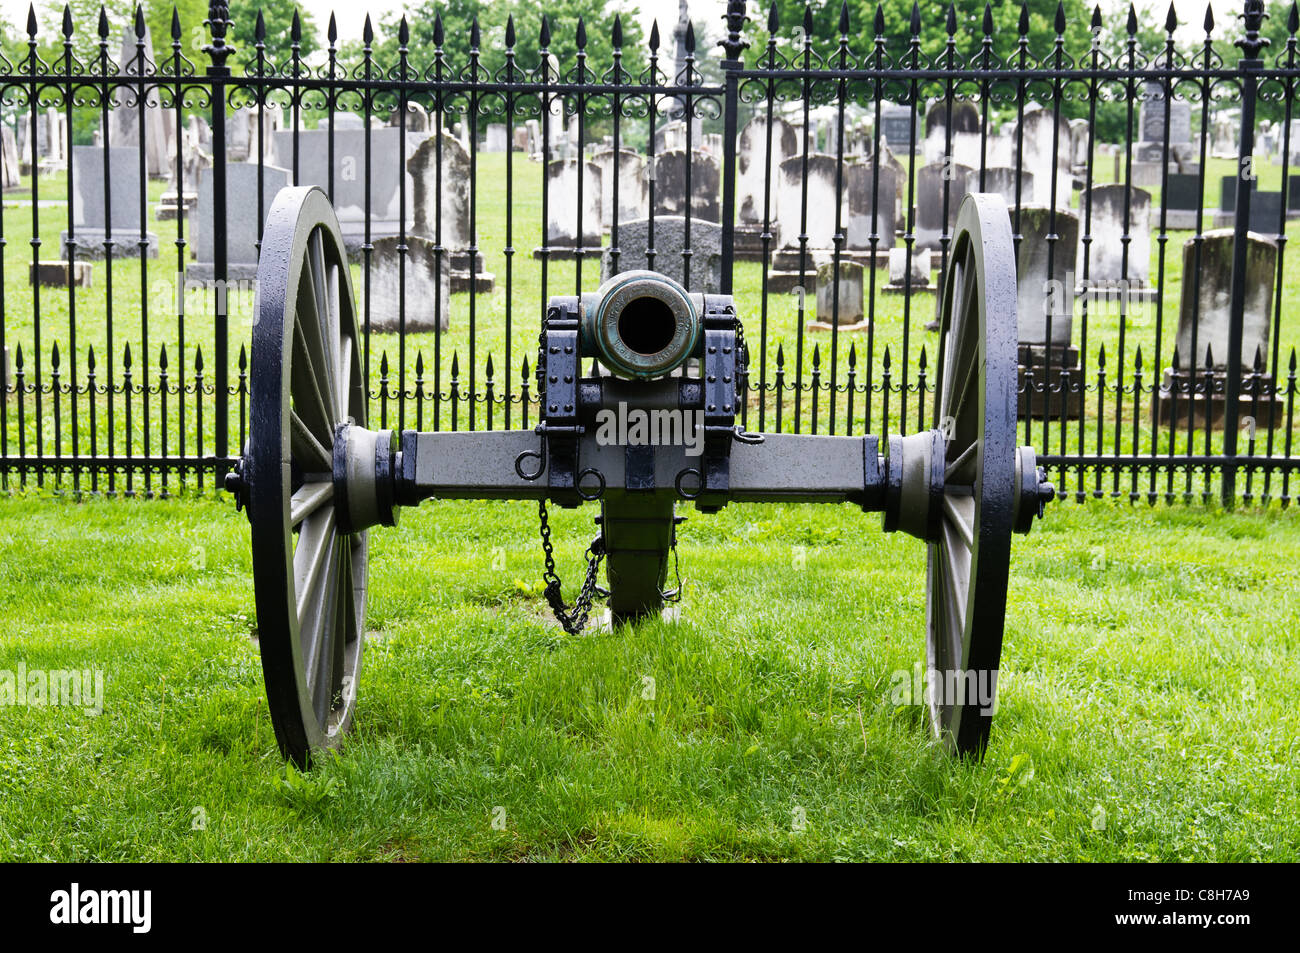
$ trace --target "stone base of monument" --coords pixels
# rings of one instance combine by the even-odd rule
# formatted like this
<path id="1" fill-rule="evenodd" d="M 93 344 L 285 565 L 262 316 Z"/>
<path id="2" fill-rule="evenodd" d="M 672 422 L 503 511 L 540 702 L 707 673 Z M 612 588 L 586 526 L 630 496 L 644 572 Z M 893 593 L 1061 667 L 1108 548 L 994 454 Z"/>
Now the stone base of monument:
<path id="1" fill-rule="evenodd" d="M 763 229 L 762 224 L 737 223 L 734 230 L 733 259 L 741 261 L 762 261 L 764 256 Z M 779 244 L 779 223 L 774 222 L 770 224 L 768 248 L 770 253 Z"/>
<path id="2" fill-rule="evenodd" d="M 186 266 L 185 276 L 187 280 L 207 282 L 216 280 L 215 263 L 209 262 L 195 261 Z M 228 262 L 226 272 L 226 281 L 244 281 L 256 279 L 258 267 L 256 262 L 250 263 Z"/>
<path id="3" fill-rule="evenodd" d="M 106 257 L 105 243 L 109 238 L 104 230 L 81 227 L 76 230 L 75 241 L 78 250 L 76 255 L 88 259 L 97 260 Z M 113 232 L 113 258 L 139 257 L 142 251 L 140 231 L 136 230 L 126 230 L 118 229 Z M 153 258 L 158 257 L 158 238 L 154 232 L 146 232 L 143 239 L 144 257 Z M 61 231 L 60 236 L 60 247 L 67 247 L 69 236 L 68 231 Z"/>
<path id="4" fill-rule="evenodd" d="M 828 322 L 814 321 L 806 323 L 805 327 L 808 332 L 829 332 L 837 328 L 839 333 L 851 333 L 864 332 L 870 329 L 872 323 L 868 318 L 856 323 L 834 325 Z"/>
<path id="5" fill-rule="evenodd" d="M 1081 285 L 1077 295 L 1082 299 L 1102 305 L 1119 306 L 1122 300 L 1130 304 L 1143 303 L 1155 301 L 1159 296 L 1159 289 L 1151 286 L 1136 286 L 1131 282 L 1097 280 Z"/>
<path id="6" fill-rule="evenodd" d="M 897 284 L 892 283 L 887 283 L 880 287 L 880 290 L 883 295 L 900 295 L 909 293 L 914 294 L 935 294 L 937 286 L 933 284 L 924 284 L 912 283 L 910 287 L 901 283 Z"/>
<path id="7" fill-rule="evenodd" d="M 1078 419 L 1082 413 L 1084 385 L 1076 348 L 1059 345 L 1048 346 L 1022 343 L 1018 345 L 1018 418 L 1042 419 L 1046 413 L 1048 419 Z"/>
<path id="8" fill-rule="evenodd" d="M 603 248 L 599 246 L 581 246 L 551 245 L 535 248 L 533 252 L 533 257 L 540 260 L 544 258 L 552 261 L 569 260 L 576 260 L 580 255 L 583 259 L 599 262 L 603 252 Z"/>
<path id="9" fill-rule="evenodd" d="M 1167 368 L 1156 396 L 1157 418 L 1161 424 L 1176 427 L 1186 427 L 1190 418 L 1192 427 L 1205 427 L 1207 423 L 1212 430 L 1222 428 L 1225 408 L 1227 375 L 1225 369 L 1216 369 L 1208 376 L 1204 370 L 1192 372 Z M 1275 428 L 1283 422 L 1285 410 L 1284 401 L 1278 396 L 1272 375 L 1247 373 L 1242 375 L 1239 409 L 1240 416 L 1254 418 L 1256 428 Z M 1207 376 L 1212 389 L 1207 409 L 1206 394 Z"/>
<path id="10" fill-rule="evenodd" d="M 87 261 L 48 260 L 29 263 L 29 284 L 62 287 L 70 286 L 88 288 L 92 286 L 92 264 Z"/>
<path id="11" fill-rule="evenodd" d="M 874 252 L 870 249 L 864 249 L 846 248 L 841 251 L 841 256 L 843 260 L 854 262 L 866 268 L 880 268 L 887 267 L 889 260 L 889 250 L 884 248 L 878 248 Z"/>
<path id="12" fill-rule="evenodd" d="M 168 192 L 160 196 L 159 203 L 156 208 L 157 219 L 161 221 L 171 221 L 176 220 L 178 216 L 187 215 L 197 204 L 198 196 L 197 192 L 187 192 L 180 196 L 173 192 Z"/>
<path id="13" fill-rule="evenodd" d="M 1160 215 L 1165 214 L 1165 229 L 1170 230 L 1195 230 L 1197 223 L 1198 209 L 1167 208 L 1162 211 L 1153 208 L 1151 216 L 1151 225 L 1154 231 L 1160 227 Z M 1212 210 L 1206 210 L 1202 216 L 1202 227 L 1211 227 L 1215 217 Z"/>

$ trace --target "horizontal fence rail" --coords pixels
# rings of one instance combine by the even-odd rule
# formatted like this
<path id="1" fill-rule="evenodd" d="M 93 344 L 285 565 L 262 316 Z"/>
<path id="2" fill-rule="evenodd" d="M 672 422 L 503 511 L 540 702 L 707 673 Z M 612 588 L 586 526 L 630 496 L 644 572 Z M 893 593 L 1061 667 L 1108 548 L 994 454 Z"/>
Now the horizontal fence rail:
<path id="1" fill-rule="evenodd" d="M 537 421 L 536 340 L 548 297 L 594 290 L 607 275 L 635 267 L 664 271 L 692 290 L 734 295 L 750 356 L 743 421 L 748 430 L 838 434 L 909 432 L 934 426 L 939 314 L 958 208 L 967 192 L 1000 192 L 1008 207 L 1018 263 L 1019 327 L 1019 426 L 1064 498 L 1290 504 L 1299 476 L 1296 343 L 1300 336 L 1300 271 L 1287 249 L 1300 215 L 1297 6 L 1246 0 L 1221 29 L 1209 7 L 1197 28 L 1130 10 L 1111 19 L 1079 0 L 997 5 L 773 5 L 761 13 L 733 0 L 720 24 L 692 21 L 686 6 L 670 31 L 592 5 L 590 19 L 558 24 L 529 4 L 463 24 L 433 1 L 342 43 L 332 16 L 321 40 L 298 12 L 286 24 L 255 10 L 244 23 L 215 2 L 201 25 L 139 7 L 131 19 L 78 22 L 68 7 L 32 10 L 22 32 L 0 42 L 0 354 L 0 484 L 153 496 L 220 482 L 247 440 L 250 342 L 262 222 L 280 187 L 317 184 L 332 198 L 350 254 L 373 420 L 388 428 L 451 429 L 529 428 Z"/>

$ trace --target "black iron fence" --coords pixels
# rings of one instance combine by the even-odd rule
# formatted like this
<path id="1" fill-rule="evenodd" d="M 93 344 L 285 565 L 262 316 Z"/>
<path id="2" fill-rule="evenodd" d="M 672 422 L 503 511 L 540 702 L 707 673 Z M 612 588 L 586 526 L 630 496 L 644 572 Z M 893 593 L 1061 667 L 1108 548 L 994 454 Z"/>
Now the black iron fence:
<path id="1" fill-rule="evenodd" d="M 1193 42 L 1171 12 L 1160 30 L 1064 4 L 971 7 L 882 5 L 856 23 L 847 4 L 803 9 L 786 23 L 776 2 L 753 24 L 737 0 L 704 44 L 689 19 L 643 40 L 616 18 L 595 53 L 585 24 L 507 22 L 487 36 L 477 24 L 399 21 L 379 36 L 368 19 L 361 45 L 340 45 L 331 21 L 326 48 L 309 53 L 300 21 L 272 37 L 259 13 L 250 46 L 234 50 L 226 5 L 211 3 L 202 40 L 173 13 L 168 38 L 153 37 L 141 12 L 131 24 L 77 23 L 66 9 L 43 30 L 35 12 L 0 64 L 4 201 L 0 211 L 0 349 L 5 355 L 0 457 L 3 486 L 51 485 L 77 492 L 165 493 L 219 479 L 247 438 L 247 356 L 261 221 L 283 184 L 318 184 L 331 195 L 351 249 L 374 415 L 387 426 L 433 429 L 527 427 L 535 416 L 532 352 L 547 296 L 594 289 L 603 274 L 636 266 L 668 271 L 693 290 L 735 294 L 750 348 L 748 429 L 834 433 L 909 431 L 934 425 L 933 330 L 957 207 L 968 190 L 1004 194 L 1018 247 L 1022 438 L 1037 447 L 1064 496 L 1289 502 L 1294 494 L 1300 272 L 1285 251 L 1300 208 L 1296 9 L 1249 0 L 1227 30 L 1208 11 Z"/>

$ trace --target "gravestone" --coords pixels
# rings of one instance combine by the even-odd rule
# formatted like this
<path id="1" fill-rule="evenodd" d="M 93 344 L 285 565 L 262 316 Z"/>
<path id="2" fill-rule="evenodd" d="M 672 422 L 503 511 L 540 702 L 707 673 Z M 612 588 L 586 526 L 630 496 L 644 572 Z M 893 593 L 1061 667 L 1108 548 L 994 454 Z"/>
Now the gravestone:
<path id="1" fill-rule="evenodd" d="M 113 106 L 109 114 L 109 142 L 112 147 L 127 147 L 138 148 L 143 136 L 146 171 L 149 176 L 159 178 L 169 173 L 169 124 L 155 89 L 146 94 L 141 118 L 136 89 L 123 85 L 116 88 L 112 95 Z M 144 33 L 138 45 L 133 25 L 123 30 L 120 51 L 119 66 L 122 74 L 131 77 L 149 76 L 156 73 L 151 34 L 146 23 Z M 176 113 L 168 111 L 174 125 Z"/>
<path id="2" fill-rule="evenodd" d="M 1032 172 L 1021 170 L 1008 166 L 996 166 L 985 169 L 983 191 L 1000 194 L 1010 210 L 1017 204 L 1017 186 L 1019 189 L 1020 205 L 1029 204 L 1034 193 L 1034 176 Z M 970 184 L 971 190 L 978 190 L 978 173 L 973 177 Z"/>
<path id="3" fill-rule="evenodd" d="M 580 254 L 594 257 L 601 252 L 602 205 L 601 201 L 602 175 L 600 166 L 593 162 L 576 159 L 563 159 L 550 161 L 547 166 L 547 226 L 544 247 L 534 250 L 534 257 L 567 258 Z M 620 243 L 623 242 L 620 225 Z"/>
<path id="4" fill-rule="evenodd" d="M 1214 377 L 1208 412 L 1211 427 L 1221 425 L 1224 410 L 1227 363 L 1234 236 L 1232 228 L 1209 231 L 1201 237 L 1198 259 L 1196 240 L 1187 240 L 1183 252 L 1183 275 L 1178 332 L 1175 345 L 1177 366 L 1166 369 L 1158 397 L 1159 418 L 1166 422 L 1186 421 L 1189 411 L 1195 424 L 1204 425 L 1207 415 L 1205 386 L 1207 374 Z M 1245 377 L 1253 368 L 1256 353 L 1268 355 L 1278 246 L 1272 239 L 1252 233 L 1247 236 L 1245 299 L 1240 373 Z M 1281 419 L 1282 401 L 1273 393 L 1272 380 L 1265 375 L 1254 382 L 1266 396 L 1257 401 L 1252 398 L 1249 384 L 1242 382 L 1241 414 L 1254 416 L 1258 426 L 1273 426 Z"/>
<path id="5" fill-rule="evenodd" d="M 277 133 L 283 129 L 283 111 L 279 106 L 269 105 L 265 107 L 253 107 L 246 110 L 249 146 L 246 161 L 254 163 L 260 160 L 268 164 L 287 166 L 291 160 L 291 154 L 282 154 L 277 152 L 277 148 L 282 148 L 282 141 L 277 141 Z"/>
<path id="6" fill-rule="evenodd" d="M 1135 292 L 1146 288 L 1149 278 L 1151 194 L 1143 189 L 1114 184 L 1095 186 L 1084 195 L 1082 205 L 1091 210 L 1090 229 L 1091 242 L 1087 246 L 1088 272 L 1086 293 L 1106 292 L 1109 299 L 1115 296 L 1112 292 L 1127 293 L 1129 302 L 1136 300 Z M 1078 274 L 1083 275 L 1084 251 L 1081 245 L 1078 262 Z M 1126 263 L 1124 240 L 1126 233 L 1128 238 Z"/>
<path id="7" fill-rule="evenodd" d="M 249 132 L 249 116 L 252 110 L 246 106 L 227 111 L 225 116 L 226 132 L 225 138 L 226 162 L 244 162 L 250 155 L 251 138 Z M 292 155 L 290 151 L 285 155 Z"/>
<path id="8" fill-rule="evenodd" d="M 1139 141 L 1134 148 L 1131 172 L 1132 183 L 1141 186 L 1159 186 L 1167 164 L 1170 172 L 1190 173 L 1197 171 L 1196 154 L 1191 142 L 1191 104 L 1176 98 L 1166 104 L 1163 86 L 1160 82 L 1148 81 L 1143 84 L 1142 100 L 1139 124 Z M 1168 129 L 1164 118 L 1167 104 L 1169 110 Z"/>
<path id="9" fill-rule="evenodd" d="M 1017 308 L 1020 378 L 1019 417 L 1078 417 L 1082 408 L 1082 378 L 1077 349 L 1071 347 L 1079 220 L 1072 210 L 1034 205 L 1021 208 L 1019 225 L 1022 238 L 1017 253 Z"/>
<path id="10" fill-rule="evenodd" d="M 369 203 L 369 236 L 371 241 L 378 237 L 399 234 L 404 219 L 408 232 L 415 217 L 415 181 L 408 163 L 429 134 L 387 126 L 368 129 L 351 125 L 351 120 L 362 118 L 350 113 L 336 113 L 331 147 L 331 132 L 322 122 L 322 128 L 301 131 L 283 130 L 274 133 L 276 154 L 290 167 L 294 136 L 298 136 L 298 164 L 294 185 L 317 185 L 330 194 L 348 250 L 357 251 L 366 239 L 367 207 Z M 405 139 L 405 156 L 400 150 Z"/>
<path id="11" fill-rule="evenodd" d="M 484 151 L 490 153 L 505 153 L 508 148 L 507 125 L 499 123 L 489 123 L 486 129 Z"/>
<path id="12" fill-rule="evenodd" d="M 172 220 L 188 214 L 195 206 L 198 196 L 197 187 L 201 171 L 212 167 L 212 157 L 196 140 L 196 132 L 192 124 L 182 131 L 181 162 L 178 169 L 177 157 L 173 155 L 170 162 L 170 175 L 166 191 L 160 196 L 155 215 L 160 220 Z"/>
<path id="13" fill-rule="evenodd" d="M 79 257 L 95 259 L 105 257 L 104 242 L 112 237 L 114 257 L 140 256 L 142 246 L 147 257 L 158 257 L 157 235 L 151 232 L 141 233 L 140 200 L 141 180 L 138 151 L 134 148 L 108 148 L 107 153 L 108 164 L 107 183 L 105 177 L 105 149 L 92 146 L 74 146 L 72 152 L 74 190 L 72 211 L 73 229 Z M 69 232 L 63 231 L 60 240 L 60 248 L 65 248 Z"/>
<path id="14" fill-rule="evenodd" d="M 414 101 L 408 101 L 406 105 L 405 124 L 407 131 L 428 132 L 430 127 L 428 113 L 423 105 Z M 388 126 L 401 126 L 402 115 L 401 106 L 393 108 L 389 116 Z"/>
<path id="15" fill-rule="evenodd" d="M 530 138 L 528 129 L 522 126 L 518 126 L 513 129 L 512 151 L 528 153 L 530 151 Z"/>
<path id="16" fill-rule="evenodd" d="M 333 125 L 336 132 L 342 130 L 365 130 L 365 124 L 364 117 L 349 111 L 335 111 L 333 115 Z M 328 117 L 321 119 L 316 131 L 328 131 L 329 120 Z"/>
<path id="17" fill-rule="evenodd" d="M 926 162 L 937 162 L 949 155 L 955 163 L 975 168 L 981 165 L 981 122 L 978 109 L 973 103 L 966 101 L 954 101 L 950 105 L 946 99 L 941 99 L 932 106 L 926 116 L 926 136 L 924 144 Z M 951 108 L 951 123 L 948 117 Z"/>
<path id="18" fill-rule="evenodd" d="M 915 292 L 934 292 L 930 278 L 932 253 L 926 249 L 908 251 L 906 248 L 892 248 L 889 252 L 889 280 L 882 290 L 888 294 Z"/>
<path id="19" fill-rule="evenodd" d="M 482 253 L 478 251 L 471 262 L 470 158 L 462 143 L 452 135 L 444 132 L 421 140 L 406 164 L 411 178 L 414 209 L 411 233 L 440 242 L 449 257 L 452 294 L 467 291 L 472 287 L 479 293 L 491 292 L 495 286 L 495 276 L 485 270 Z"/>
<path id="20" fill-rule="evenodd" d="M 1073 176 L 1070 170 L 1071 151 L 1068 120 L 1036 103 L 1024 109 L 1023 122 L 1023 137 L 1019 167 L 1033 174 L 1034 191 L 1032 197 L 1025 199 L 1039 205 L 1049 205 L 1054 201 L 1059 208 L 1068 207 L 1072 196 Z"/>
<path id="21" fill-rule="evenodd" d="M 718 293 L 721 288 L 722 249 L 721 244 L 721 225 L 692 218 L 690 226 L 690 272 L 684 275 L 683 254 L 687 235 L 684 218 L 675 216 L 656 216 L 654 220 L 653 245 L 656 253 L 652 264 L 645 251 L 650 245 L 649 219 L 642 219 L 620 224 L 620 252 L 617 262 L 618 272 L 649 269 L 665 274 L 682 284 L 691 292 Z M 602 263 L 602 281 L 614 274 L 614 263 L 610 250 L 605 248 Z"/>
<path id="22" fill-rule="evenodd" d="M 838 326 L 840 330 L 857 330 L 866 328 L 864 302 L 864 269 L 857 262 L 841 260 L 837 268 L 834 262 L 826 262 L 818 267 L 816 275 L 816 321 L 807 324 L 808 330 L 828 330 L 833 326 Z"/>
<path id="23" fill-rule="evenodd" d="M 1085 174 L 1089 164 L 1089 146 L 1091 138 L 1091 126 L 1087 119 L 1083 118 L 1069 120 L 1069 130 L 1071 146 L 1071 169 L 1076 176 Z"/>
<path id="24" fill-rule="evenodd" d="M 538 160 L 542 159 L 543 148 L 540 122 L 535 119 L 529 119 L 524 122 L 528 138 L 527 151 L 531 158 Z"/>
<path id="25" fill-rule="evenodd" d="M 895 213 L 897 186 L 894 170 L 888 166 L 877 166 L 870 162 L 856 162 L 846 166 L 845 174 L 847 196 L 846 250 L 851 257 L 869 267 L 874 266 L 894 244 L 896 227 Z M 873 232 L 877 238 L 874 247 L 871 238 Z"/>
<path id="26" fill-rule="evenodd" d="M 408 235 L 406 239 L 407 250 L 403 267 L 398 246 L 401 241 L 400 236 L 387 236 L 375 240 L 370 262 L 369 287 L 371 330 L 382 333 L 401 331 L 403 276 L 404 271 L 405 332 L 446 331 L 449 326 L 451 283 L 451 271 L 444 258 L 440 269 L 434 241 L 420 236 Z"/>
<path id="27" fill-rule="evenodd" d="M 16 137 L 13 130 L 8 124 L 0 126 L 0 187 L 7 189 L 19 188 L 20 182 L 19 170 L 20 166 Z"/>
<path id="28" fill-rule="evenodd" d="M 91 261 L 48 260 L 29 263 L 29 284 L 56 287 L 91 287 L 93 271 Z"/>
<path id="29" fill-rule="evenodd" d="M 909 151 L 912 142 L 921 143 L 919 116 L 913 114 L 913 106 L 889 105 L 882 108 L 881 115 L 882 135 L 891 149 L 905 153 Z"/>
<path id="30" fill-rule="evenodd" d="M 765 209 L 768 217 L 769 249 L 778 247 L 780 242 L 780 222 L 776 212 L 776 192 L 780 163 L 797 154 L 799 146 L 794 127 L 785 120 L 775 117 L 769 128 L 765 115 L 759 115 L 749 121 L 739 134 L 736 157 L 736 197 L 737 221 L 734 231 L 735 236 L 734 257 L 743 260 L 758 260 L 764 254 L 762 237 Z M 771 152 L 768 158 L 769 132 Z"/>
<path id="31" fill-rule="evenodd" d="M 644 174 L 645 158 L 638 153 L 628 150 L 619 150 L 616 157 L 612 149 L 603 149 L 594 153 L 592 160 L 601 169 L 601 206 L 606 232 L 611 228 L 616 212 L 619 223 L 647 217 L 648 213 L 648 199 Z M 617 207 L 615 206 L 614 193 L 617 185 Z"/>
<path id="32" fill-rule="evenodd" d="M 918 248 L 942 249 L 944 237 L 950 240 L 954 236 L 957 213 L 963 199 L 969 190 L 974 170 L 966 166 L 952 163 L 938 162 L 923 167 L 917 172 L 915 234 L 915 243 Z"/>
<path id="33" fill-rule="evenodd" d="M 1168 175 L 1163 197 L 1165 227 L 1169 229 L 1191 229 L 1196 227 L 1197 218 L 1202 206 L 1202 185 L 1200 176 L 1195 174 L 1176 173 L 1171 171 Z"/>
<path id="34" fill-rule="evenodd" d="M 1277 234 L 1279 220 L 1282 214 L 1282 195 L 1280 191 L 1262 191 L 1252 184 L 1249 230 L 1262 233 Z M 1238 180 L 1236 176 L 1224 176 L 1221 181 L 1221 207 L 1224 214 L 1216 217 L 1218 223 L 1225 227 L 1234 223 L 1236 207 Z"/>
<path id="35" fill-rule="evenodd" d="M 1292 175 L 1288 180 L 1288 184 L 1287 193 L 1288 197 L 1287 204 L 1287 211 L 1289 216 L 1293 213 L 1300 212 L 1300 175 Z"/>
<path id="36" fill-rule="evenodd" d="M 687 184 L 687 156 L 684 150 L 671 150 L 650 158 L 646 165 L 646 175 L 653 178 L 653 200 L 656 215 L 684 215 L 686 206 Z M 697 150 L 692 153 L 690 167 L 691 217 L 711 222 L 720 222 L 719 196 L 720 192 L 720 168 L 717 158 L 705 152 Z"/>
<path id="37" fill-rule="evenodd" d="M 686 145 L 686 127 L 684 122 L 680 120 L 673 120 L 664 124 L 657 129 L 655 135 L 655 155 L 661 155 L 667 152 L 684 150 Z M 693 143 L 698 149 L 699 142 Z"/>
<path id="38" fill-rule="evenodd" d="M 777 208 L 783 244 L 773 257 L 772 271 L 768 275 L 769 290 L 784 293 L 801 284 L 811 284 L 818 263 L 828 259 L 834 247 L 836 196 L 836 157 L 823 154 L 811 154 L 806 157 L 807 169 L 806 178 L 804 172 L 805 156 L 796 156 L 784 160 L 779 167 Z M 807 237 L 806 250 L 800 243 L 801 234 Z M 844 202 L 842 194 L 838 201 Z"/>
<path id="39" fill-rule="evenodd" d="M 226 228 L 227 279 L 242 280 L 256 277 L 258 258 L 257 245 L 265 216 L 280 189 L 289 186 L 290 176 L 289 170 L 265 164 L 260 166 L 264 207 L 259 209 L 257 200 L 259 165 L 254 163 L 227 163 L 225 167 L 226 179 Z M 194 219 L 194 247 L 196 262 L 187 269 L 187 276 L 202 280 L 215 277 L 215 236 L 213 231 L 214 199 L 214 177 L 212 169 L 203 169 L 199 175 L 197 204 Z"/>

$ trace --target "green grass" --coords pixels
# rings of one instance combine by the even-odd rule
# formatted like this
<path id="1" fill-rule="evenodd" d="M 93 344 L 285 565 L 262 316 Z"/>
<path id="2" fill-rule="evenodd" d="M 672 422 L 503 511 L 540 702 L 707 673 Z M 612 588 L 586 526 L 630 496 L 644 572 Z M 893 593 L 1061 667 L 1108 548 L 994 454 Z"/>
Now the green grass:
<path id="1" fill-rule="evenodd" d="M 354 736 L 305 776 L 281 764 L 268 722 L 256 645 L 247 525 L 228 505 L 207 501 L 73 503 L 30 496 L 0 500 L 0 668 L 102 668 L 106 677 L 105 712 L 96 718 L 68 708 L 0 707 L 0 859 L 109 860 L 759 859 L 1292 860 L 1299 859 L 1300 522 L 1294 510 L 1231 515 L 1201 508 L 1060 507 L 1015 547 L 998 713 L 988 757 L 981 764 L 954 762 L 930 743 L 920 708 L 892 704 L 893 672 L 910 673 L 922 656 L 924 545 L 879 531 L 877 520 L 846 507 L 732 506 L 714 518 L 692 514 L 682 529 L 683 621 L 573 639 L 545 620 L 534 509 L 528 504 L 428 504 L 373 537 L 369 633 Z M 592 526 L 590 510 L 555 514 L 559 569 L 572 584 Z M 191 829 L 201 807 L 207 829 Z"/>

